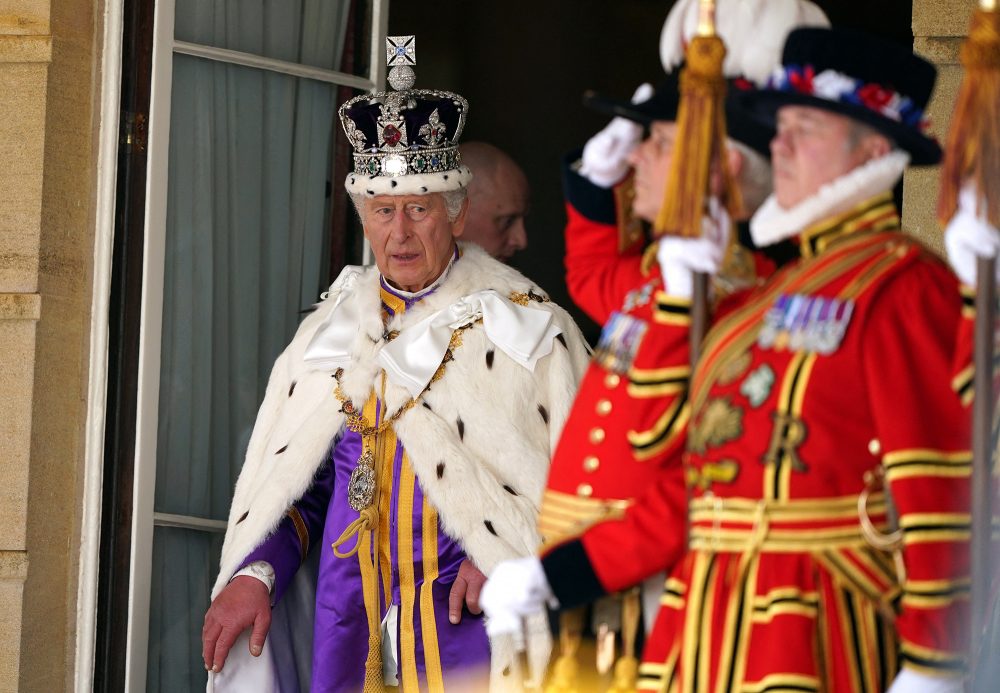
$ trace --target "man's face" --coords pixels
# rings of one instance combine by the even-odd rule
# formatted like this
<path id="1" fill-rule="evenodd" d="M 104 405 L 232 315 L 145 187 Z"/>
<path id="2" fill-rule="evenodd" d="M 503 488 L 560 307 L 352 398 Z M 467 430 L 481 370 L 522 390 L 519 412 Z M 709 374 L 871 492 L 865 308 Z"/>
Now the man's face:
<path id="1" fill-rule="evenodd" d="M 629 155 L 629 161 L 635 170 L 634 183 L 635 195 L 633 201 L 633 211 L 636 216 L 651 223 L 655 221 L 661 207 L 670 170 L 677 127 L 673 121 L 656 121 L 652 124 L 649 136 Z"/>
<path id="2" fill-rule="evenodd" d="M 379 270 L 390 283 L 404 291 L 415 292 L 427 287 L 439 277 L 447 266 L 453 253 L 454 238 L 462 232 L 467 204 L 454 223 L 448 220 L 445 202 L 441 194 L 422 195 L 381 195 L 364 201 L 363 227 L 365 235 L 371 245 Z"/>
<path id="3" fill-rule="evenodd" d="M 473 188 L 470 192 L 470 203 L 467 222 L 461 238 L 478 244 L 492 256 L 504 261 L 510 258 L 514 253 L 527 247 L 525 220 L 529 204 L 529 188 L 525 176 L 517 167 L 506 161 L 501 161 L 493 175 L 487 179 L 472 182 Z"/>
<path id="4" fill-rule="evenodd" d="M 852 135 L 852 122 L 848 117 L 808 106 L 786 106 L 779 109 L 776 135 L 771 142 L 774 189 L 776 200 L 782 208 L 788 209 L 813 195 L 824 185 L 840 177 L 865 162 L 870 156 Z"/>

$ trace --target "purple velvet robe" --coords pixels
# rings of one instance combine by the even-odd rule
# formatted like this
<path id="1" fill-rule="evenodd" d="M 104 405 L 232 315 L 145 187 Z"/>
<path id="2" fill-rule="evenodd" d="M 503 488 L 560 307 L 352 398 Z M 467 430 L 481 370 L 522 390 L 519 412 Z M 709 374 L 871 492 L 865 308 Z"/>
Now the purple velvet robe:
<path id="1" fill-rule="evenodd" d="M 372 552 L 378 574 L 381 621 L 393 604 L 398 610 L 396 640 L 397 679 L 403 690 L 452 690 L 468 687 L 486 689 L 489 670 L 489 646 L 482 619 L 463 608 L 461 623 L 454 625 L 448 621 L 448 596 L 466 553 L 441 529 L 437 512 L 425 498 L 404 451 L 390 427 L 376 452 L 379 494 L 379 540 Z M 331 691 L 359 691 L 362 685 L 369 638 L 358 555 L 338 559 L 331 546 L 358 515 L 346 500 L 350 476 L 363 449 L 360 434 L 344 429 L 332 446 L 329 459 L 322 465 L 309 491 L 296 503 L 274 533 L 244 559 L 243 566 L 262 559 L 275 567 L 274 603 L 279 601 L 309 549 L 321 550 L 317 586 L 311 690 L 315 693 Z M 432 292 L 432 288 L 418 295 L 402 295 L 382 281 L 383 309 L 388 319 Z M 381 405 L 374 393 L 365 407 L 366 414 L 376 412 L 381 422 Z M 353 546 L 353 538 L 340 551 Z"/>

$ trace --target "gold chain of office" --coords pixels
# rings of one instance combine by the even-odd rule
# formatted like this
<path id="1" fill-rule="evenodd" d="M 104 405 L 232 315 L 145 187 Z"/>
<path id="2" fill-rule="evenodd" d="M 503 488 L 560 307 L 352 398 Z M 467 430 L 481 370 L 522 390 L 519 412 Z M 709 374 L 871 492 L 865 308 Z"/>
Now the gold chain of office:
<path id="1" fill-rule="evenodd" d="M 361 435 L 362 450 L 348 484 L 348 501 L 352 508 L 363 514 L 374 501 L 376 486 L 375 457 L 374 449 L 376 438 L 390 427 L 405 413 L 416 405 L 434 382 L 443 377 L 447 364 L 454 359 L 453 352 L 462 345 L 462 332 L 482 322 L 482 317 L 454 330 L 441 363 L 424 389 L 376 426 L 366 420 L 362 412 L 342 390 L 343 368 L 338 368 L 334 375 L 336 382 L 334 394 L 342 406 L 342 411 L 347 417 L 346 428 Z M 530 292 L 526 294 L 512 293 L 511 300 L 521 305 L 525 305 L 532 300 L 543 302 L 545 297 Z M 338 547 L 361 528 L 361 524 L 353 523 L 334 545 L 335 552 L 339 557 Z M 398 332 L 386 333 L 385 340 L 390 341 L 398 336 Z"/>
<path id="2" fill-rule="evenodd" d="M 462 332 L 471 328 L 476 324 L 482 322 L 481 318 L 473 322 L 458 328 L 452 333 L 449 344 L 441 363 L 431 378 L 427 386 L 415 397 L 408 401 L 400 407 L 390 416 L 384 418 L 380 424 L 374 426 L 365 419 L 362 412 L 342 390 L 342 384 L 343 368 L 338 368 L 334 375 L 337 384 L 334 390 L 334 395 L 342 405 L 342 410 L 347 416 L 346 422 L 348 429 L 365 437 L 380 435 L 420 401 L 431 385 L 443 377 L 447 364 L 454 359 L 453 352 L 462 345 Z"/>
<path id="3" fill-rule="evenodd" d="M 458 328 L 453 332 L 447 349 L 441 363 L 428 384 L 417 396 L 411 399 L 390 416 L 383 419 L 382 423 L 376 426 L 369 424 L 359 409 L 343 391 L 341 385 L 344 368 L 338 368 L 334 375 L 337 383 L 334 392 L 335 396 L 342 405 L 342 410 L 347 416 L 347 427 L 352 431 L 358 433 L 363 437 L 380 435 L 405 413 L 418 403 L 429 388 L 431 384 L 443 377 L 447 363 L 453 360 L 453 351 L 462 345 L 462 332 L 482 322 L 482 317 L 470 323 Z M 510 301 L 523 306 L 527 305 L 532 301 L 542 303 L 547 302 L 549 298 L 531 291 L 526 292 L 511 292 Z M 399 334 L 395 331 L 386 335 L 390 341 Z"/>

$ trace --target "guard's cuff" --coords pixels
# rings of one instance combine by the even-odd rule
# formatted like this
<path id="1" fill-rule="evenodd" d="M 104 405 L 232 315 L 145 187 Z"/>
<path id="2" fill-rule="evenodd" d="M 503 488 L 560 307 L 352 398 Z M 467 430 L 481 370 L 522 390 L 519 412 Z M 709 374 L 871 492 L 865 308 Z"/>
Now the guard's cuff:
<path id="1" fill-rule="evenodd" d="M 663 291 L 657 291 L 654 297 L 653 318 L 656 323 L 683 326 L 690 326 L 692 301 L 690 296 L 671 295 Z"/>
<path id="2" fill-rule="evenodd" d="M 604 188 L 596 185 L 578 173 L 582 150 L 575 150 L 565 157 L 563 163 L 563 187 L 566 201 L 583 216 L 592 221 L 603 224 L 612 225 L 617 224 L 615 197 L 613 189 Z"/>
<path id="3" fill-rule="evenodd" d="M 590 602 L 607 594 L 595 574 L 580 540 L 576 539 L 556 547 L 547 553 L 541 560 L 542 567 L 553 594 L 558 601 L 561 609 L 570 609 Z"/>
<path id="4" fill-rule="evenodd" d="M 975 371 L 974 364 L 970 364 L 965 368 L 953 377 L 951 385 L 953 390 L 958 396 L 963 406 L 969 406 L 973 400 L 974 394 L 974 383 Z"/>

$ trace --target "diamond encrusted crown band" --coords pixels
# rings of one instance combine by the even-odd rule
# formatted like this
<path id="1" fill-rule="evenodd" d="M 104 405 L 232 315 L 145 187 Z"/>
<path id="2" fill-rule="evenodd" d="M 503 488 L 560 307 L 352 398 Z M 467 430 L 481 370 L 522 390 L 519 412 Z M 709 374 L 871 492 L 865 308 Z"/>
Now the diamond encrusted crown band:
<path id="1" fill-rule="evenodd" d="M 397 176 L 415 173 L 426 173 L 441 172 L 457 168 L 461 163 L 461 156 L 456 146 L 436 149 L 424 149 L 388 154 L 380 153 L 364 154 L 354 153 L 355 172 L 372 176 Z"/>

